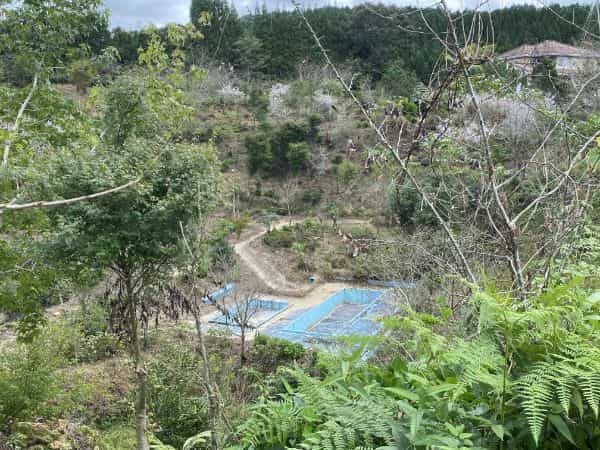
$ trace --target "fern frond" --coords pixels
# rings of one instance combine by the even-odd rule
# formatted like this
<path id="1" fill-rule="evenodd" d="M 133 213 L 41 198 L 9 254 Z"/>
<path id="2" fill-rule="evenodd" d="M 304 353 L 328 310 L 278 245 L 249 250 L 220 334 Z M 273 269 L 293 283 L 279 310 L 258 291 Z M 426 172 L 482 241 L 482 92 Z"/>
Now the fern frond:
<path id="1" fill-rule="evenodd" d="M 600 397 L 600 372 L 593 372 L 585 374 L 581 378 L 580 386 L 584 398 L 592 410 L 596 419 L 598 418 L 599 411 Z"/>
<path id="2" fill-rule="evenodd" d="M 553 388 L 552 381 L 554 377 L 553 369 L 551 365 L 547 363 L 538 363 L 531 371 L 518 382 L 518 389 L 522 398 L 521 404 L 525 412 L 526 418 L 535 442 L 537 446 L 543 428 L 553 395 Z"/>

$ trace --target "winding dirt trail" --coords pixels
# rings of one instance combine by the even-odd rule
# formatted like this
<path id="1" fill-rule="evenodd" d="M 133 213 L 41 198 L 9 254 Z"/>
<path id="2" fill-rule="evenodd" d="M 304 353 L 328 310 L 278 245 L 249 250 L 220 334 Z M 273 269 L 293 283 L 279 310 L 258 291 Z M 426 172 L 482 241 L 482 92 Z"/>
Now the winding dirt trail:
<path id="1" fill-rule="evenodd" d="M 241 260 L 268 288 L 274 294 L 279 296 L 301 298 L 306 296 L 306 300 L 311 300 L 318 295 L 322 299 L 322 295 L 326 296 L 337 289 L 350 286 L 350 283 L 295 283 L 287 279 L 281 271 L 266 262 L 251 245 L 256 240 L 263 236 L 268 231 L 264 228 L 247 237 L 234 245 L 234 250 Z M 292 225 L 307 220 L 304 218 L 295 218 L 279 221 L 273 225 L 271 229 L 278 229 L 288 225 Z M 337 221 L 339 225 L 364 225 L 369 223 L 368 221 L 359 219 L 342 219 Z"/>

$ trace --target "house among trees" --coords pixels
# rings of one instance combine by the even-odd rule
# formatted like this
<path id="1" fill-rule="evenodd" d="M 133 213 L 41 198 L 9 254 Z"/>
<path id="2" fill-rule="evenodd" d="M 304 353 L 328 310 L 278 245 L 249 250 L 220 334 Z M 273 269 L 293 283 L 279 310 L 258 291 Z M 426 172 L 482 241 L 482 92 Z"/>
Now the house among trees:
<path id="1" fill-rule="evenodd" d="M 592 64 L 596 64 L 600 57 L 600 52 L 586 48 L 573 46 L 550 40 L 546 40 L 542 42 L 534 45 L 526 44 L 513 49 L 499 55 L 498 59 L 503 60 L 525 73 L 531 74 L 536 64 L 543 60 L 552 60 L 555 64 L 556 70 L 559 75 L 571 76 Z"/>

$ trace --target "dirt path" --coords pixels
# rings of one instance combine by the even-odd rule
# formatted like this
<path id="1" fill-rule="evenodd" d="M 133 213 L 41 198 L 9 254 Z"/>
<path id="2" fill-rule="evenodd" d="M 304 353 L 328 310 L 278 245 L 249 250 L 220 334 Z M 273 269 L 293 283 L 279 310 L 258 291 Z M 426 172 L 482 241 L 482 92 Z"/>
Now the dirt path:
<path id="1" fill-rule="evenodd" d="M 267 264 L 264 260 L 251 245 L 251 243 L 263 236 L 268 230 L 264 229 L 257 231 L 234 245 L 234 250 L 241 260 L 268 288 L 273 294 L 286 297 L 306 297 L 314 291 L 321 291 L 325 289 L 328 284 L 339 286 L 341 283 L 293 283 L 284 276 L 277 268 Z M 306 218 L 294 218 L 280 221 L 274 224 L 272 229 L 276 229 L 302 222 Z M 343 219 L 338 221 L 338 225 L 362 225 L 370 223 L 366 220 L 354 219 Z"/>

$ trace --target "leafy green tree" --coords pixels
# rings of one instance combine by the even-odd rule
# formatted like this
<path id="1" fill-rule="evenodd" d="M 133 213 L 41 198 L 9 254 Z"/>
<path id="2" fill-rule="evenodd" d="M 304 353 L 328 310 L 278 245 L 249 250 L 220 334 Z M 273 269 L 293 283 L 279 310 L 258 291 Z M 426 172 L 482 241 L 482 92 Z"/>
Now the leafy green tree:
<path id="1" fill-rule="evenodd" d="M 269 138 L 266 132 L 260 132 L 246 137 L 244 141 L 248 159 L 248 168 L 250 173 L 253 174 L 260 171 L 263 172 L 270 172 L 272 165 L 273 157 Z"/>
<path id="2" fill-rule="evenodd" d="M 251 173 L 262 172 L 272 176 L 281 176 L 307 169 L 311 153 L 310 143 L 316 141 L 318 134 L 317 122 L 309 121 L 305 123 L 298 123 L 288 122 L 277 128 L 273 129 L 266 127 L 261 131 L 247 137 L 245 142 L 248 158 L 248 168 Z"/>
<path id="3" fill-rule="evenodd" d="M 188 438 L 199 431 L 208 428 L 208 418 L 207 405 L 198 382 L 198 376 L 202 370 L 200 362 L 196 355 L 191 349 L 174 342 L 168 342 L 160 348 L 158 356 L 148 363 L 149 385 L 149 408 L 160 428 L 156 434 L 161 441 L 180 450 Z"/>
<path id="4" fill-rule="evenodd" d="M 106 14 L 98 9 L 99 2 L 91 0 L 77 2 L 57 0 L 48 2 L 26 1 L 7 6 L 7 2 L 0 2 L 2 19 L 0 23 L 0 56 L 10 64 L 11 58 L 19 58 L 31 69 L 25 77 L 7 77 L 12 81 L 22 84 L 32 83 L 25 90 L 6 85 L 0 86 L 0 120 L 8 125 L 0 134 L 3 146 L 2 167 L 0 171 L 0 206 L 2 237 L 0 241 L 0 264 L 5 275 L 0 283 L 0 309 L 20 317 L 20 337 L 31 337 L 43 317 L 40 307 L 47 305 L 57 284 L 66 280 L 67 276 L 55 262 L 51 264 L 41 258 L 35 244 L 48 225 L 43 213 L 17 214 L 6 212 L 52 206 L 84 200 L 88 197 L 79 192 L 76 199 L 58 199 L 50 202 L 37 199 L 23 205 L 23 199 L 32 199 L 30 186 L 48 175 L 46 161 L 59 148 L 86 146 L 92 147 L 96 143 L 92 121 L 71 102 L 49 85 L 54 67 L 64 67 L 72 55 L 80 54 L 80 45 L 106 26 Z"/>
<path id="5" fill-rule="evenodd" d="M 18 57 L 29 69 L 29 78 L 14 80 L 26 84 L 36 75 L 42 77 L 54 68 L 63 67 L 69 51 L 87 43 L 90 38 L 107 29 L 108 19 L 107 13 L 100 8 L 102 4 L 101 0 L 89 0 L 75 1 L 69 0 L 29 1 L 19 2 L 16 7 L 9 7 L 4 5 L 11 3 L 3 0 L 0 4 L 3 18 L 0 22 L 0 45 L 2 57 L 9 59 Z"/>
<path id="6" fill-rule="evenodd" d="M 84 267 L 89 266 L 110 269 L 117 282 L 114 301 L 129 339 L 129 352 L 134 363 L 138 389 L 136 403 L 136 422 L 139 450 L 147 450 L 146 431 L 146 378 L 140 340 L 139 320 L 152 305 L 152 301 L 160 294 L 161 280 L 165 280 L 169 272 L 169 267 L 178 258 L 180 224 L 187 224 L 192 218 L 208 213 L 215 203 L 218 172 L 218 164 L 213 147 L 199 147 L 148 140 L 129 134 L 126 143 L 120 148 L 111 146 L 103 157 L 89 160 L 66 158 L 57 160 L 52 172 L 65 174 L 53 179 L 50 189 L 64 198 L 79 192 L 101 190 L 113 182 L 142 176 L 135 188 L 88 203 L 82 203 L 59 210 L 52 211 L 50 216 L 58 228 L 55 247 L 59 255 Z"/>
<path id="7" fill-rule="evenodd" d="M 298 171 L 306 168 L 307 163 L 310 157 L 311 149 L 308 143 L 304 142 L 298 142 L 296 143 L 290 143 L 287 151 L 285 157 L 289 165 L 290 171 Z"/>
<path id="8" fill-rule="evenodd" d="M 391 97 L 400 97 L 413 98 L 417 82 L 417 78 L 414 72 L 406 68 L 404 61 L 400 59 L 391 63 L 386 66 L 381 79 L 380 84 Z"/>
<path id="9" fill-rule="evenodd" d="M 121 62 L 128 65 L 137 63 L 138 58 L 137 50 L 144 46 L 144 36 L 139 30 L 130 30 L 132 31 L 125 30 L 119 27 L 116 27 L 111 31 L 109 41 L 108 41 L 110 45 L 118 50 Z"/>
<path id="10" fill-rule="evenodd" d="M 94 149 L 75 149 L 56 153 L 49 165 L 52 176 L 39 189 L 62 198 L 69 198 L 81 192 L 94 192 L 121 180 L 138 179 L 134 187 L 100 199 L 50 211 L 49 216 L 55 229 L 52 249 L 56 256 L 79 266 L 111 271 L 115 282 L 112 298 L 113 315 L 122 319 L 121 325 L 129 340 L 129 351 L 135 370 L 137 385 L 135 406 L 137 446 L 138 450 L 149 450 L 146 423 L 147 390 L 145 364 L 141 348 L 139 327 L 147 325 L 149 311 L 160 307 L 163 285 L 179 255 L 180 232 L 193 218 L 202 217 L 211 211 L 216 201 L 219 169 L 213 145 L 196 146 L 173 143 L 180 121 L 189 116 L 190 109 L 179 101 L 180 90 L 177 85 L 183 78 L 177 75 L 181 62 L 166 56 L 164 43 L 154 36 L 140 52 L 140 62 L 147 67 L 139 76 L 126 76 L 113 82 L 103 97 L 106 102 L 103 121 L 107 130 L 105 143 Z M 177 37 L 179 30 L 172 30 L 171 36 Z"/>
<path id="11" fill-rule="evenodd" d="M 59 348 L 52 345 L 45 335 L 38 334 L 29 343 L 20 343 L 14 348 L 5 348 L 0 353 L 0 429 L 4 431 L 10 430 L 11 425 L 16 421 L 31 420 L 35 415 L 39 414 L 45 402 L 58 397 L 60 390 L 60 376 L 57 370 L 65 364 L 65 359 Z"/>
<path id="12" fill-rule="evenodd" d="M 257 76 L 263 72 L 267 62 L 268 56 L 264 49 L 261 41 L 253 34 L 248 30 L 244 30 L 243 35 L 235 42 L 235 46 L 237 65 L 238 69 L 244 73 L 248 78 Z"/>
<path id="13" fill-rule="evenodd" d="M 556 68 L 556 64 L 553 59 L 544 57 L 546 58 L 540 58 L 534 65 L 531 76 L 534 84 L 536 86 L 543 91 L 555 94 L 561 96 L 565 93 L 566 87 L 564 81 L 559 76 Z"/>
<path id="14" fill-rule="evenodd" d="M 201 48 L 206 51 L 211 58 L 223 58 L 231 60 L 235 57 L 235 44 L 241 36 L 242 30 L 240 21 L 234 6 L 229 4 L 224 0 L 192 0 L 190 11 L 190 15 L 191 21 L 194 25 L 203 35 L 202 41 L 196 44 Z"/>
<path id="15" fill-rule="evenodd" d="M 337 222 L 339 215 L 339 211 L 338 206 L 334 203 L 330 203 L 327 208 L 327 213 L 328 217 L 332 220 L 333 227 L 337 229 Z"/>

